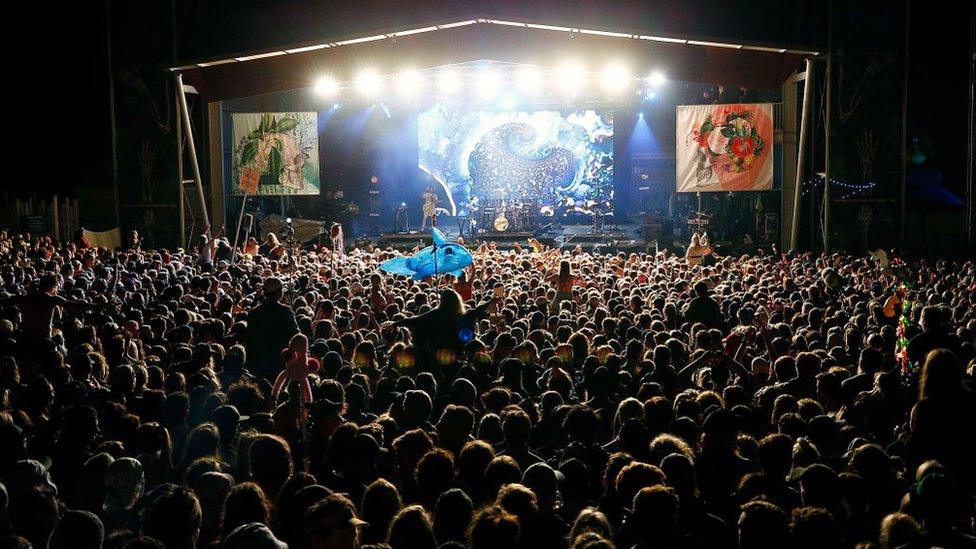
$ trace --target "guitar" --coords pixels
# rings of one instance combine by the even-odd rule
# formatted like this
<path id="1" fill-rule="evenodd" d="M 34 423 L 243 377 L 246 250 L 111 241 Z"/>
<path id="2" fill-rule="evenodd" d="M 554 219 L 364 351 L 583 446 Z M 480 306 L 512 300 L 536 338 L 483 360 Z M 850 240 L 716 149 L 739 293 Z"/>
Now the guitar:
<path id="1" fill-rule="evenodd" d="M 509 222 L 505 215 L 506 211 L 506 206 L 504 202 L 502 202 L 495 220 L 494 221 L 493 225 L 496 231 L 503 232 L 507 230 L 509 226 Z"/>

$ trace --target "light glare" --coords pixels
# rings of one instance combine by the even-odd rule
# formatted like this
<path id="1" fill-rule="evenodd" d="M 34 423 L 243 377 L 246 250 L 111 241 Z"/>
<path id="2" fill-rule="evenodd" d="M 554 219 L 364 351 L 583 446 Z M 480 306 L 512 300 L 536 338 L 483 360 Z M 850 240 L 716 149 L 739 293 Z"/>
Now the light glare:
<path id="1" fill-rule="evenodd" d="M 496 70 L 492 69 L 486 69 L 479 72 L 476 79 L 477 92 L 483 99 L 489 99 L 495 96 L 500 88 L 501 80 L 500 76 Z"/>
<path id="2" fill-rule="evenodd" d="M 661 86 L 666 80 L 666 78 L 663 73 L 659 71 L 654 71 L 651 75 L 647 77 L 646 81 L 650 86 L 655 87 Z"/>
<path id="3" fill-rule="evenodd" d="M 626 66 L 620 63 L 612 63 L 605 68 L 601 76 L 602 86 L 605 92 L 609 94 L 616 94 L 626 87 L 632 77 Z"/>
<path id="4" fill-rule="evenodd" d="M 566 62 L 557 69 L 557 86 L 563 93 L 570 94 L 575 94 L 583 83 L 585 76 L 585 72 L 580 65 L 574 62 Z"/>
<path id="5" fill-rule="evenodd" d="M 400 94 L 406 97 L 413 97 L 417 95 L 423 86 L 423 81 L 421 75 L 417 71 L 409 70 L 398 74 L 396 79 L 397 83 L 397 88 Z"/>
<path id="6" fill-rule="evenodd" d="M 338 83 L 333 76 L 323 76 L 317 79 L 314 85 L 314 90 L 317 95 L 327 98 L 334 96 L 338 91 Z"/>
<path id="7" fill-rule="evenodd" d="M 375 71 L 369 70 L 363 70 L 357 77 L 355 83 L 358 90 L 362 95 L 369 97 L 375 97 L 380 94 L 382 86 L 382 79 Z"/>
<path id="8" fill-rule="evenodd" d="M 520 69 L 516 77 L 517 86 L 525 95 L 534 95 L 540 91 L 542 83 L 540 71 L 535 67 L 527 66 Z"/>
<path id="9" fill-rule="evenodd" d="M 460 81 L 459 77 L 455 71 L 447 70 L 440 73 L 438 77 L 438 86 L 441 92 L 448 94 L 456 93 L 460 87 Z"/>

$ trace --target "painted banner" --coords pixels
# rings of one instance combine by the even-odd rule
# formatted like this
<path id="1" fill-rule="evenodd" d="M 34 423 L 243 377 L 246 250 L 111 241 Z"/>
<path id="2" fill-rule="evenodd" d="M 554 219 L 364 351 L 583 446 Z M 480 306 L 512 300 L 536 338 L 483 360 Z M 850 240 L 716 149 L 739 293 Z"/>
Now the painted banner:
<path id="1" fill-rule="evenodd" d="M 317 121 L 316 112 L 293 112 L 289 113 L 232 113 L 231 117 L 234 148 L 233 153 L 233 194 L 264 195 L 314 195 L 320 192 Z"/>
<path id="2" fill-rule="evenodd" d="M 773 106 L 769 103 L 756 104 L 724 104 L 677 106 L 676 111 L 677 122 L 676 129 L 676 192 L 711 192 L 771 190 L 773 182 Z"/>

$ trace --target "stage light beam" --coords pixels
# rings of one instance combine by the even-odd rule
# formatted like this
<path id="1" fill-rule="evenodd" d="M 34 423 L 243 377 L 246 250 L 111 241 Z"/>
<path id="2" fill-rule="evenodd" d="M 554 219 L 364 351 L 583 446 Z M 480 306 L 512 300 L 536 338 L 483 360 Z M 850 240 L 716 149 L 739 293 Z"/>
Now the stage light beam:
<path id="1" fill-rule="evenodd" d="M 330 98 L 336 95 L 339 90 L 339 85 L 335 78 L 331 76 L 322 76 L 315 81 L 314 88 L 315 93 L 321 97 Z"/>
<path id="2" fill-rule="evenodd" d="M 367 97 L 375 97 L 381 94 L 383 82 L 381 76 L 373 70 L 366 69 L 359 73 L 356 78 L 355 83 L 357 90 L 363 95 Z"/>

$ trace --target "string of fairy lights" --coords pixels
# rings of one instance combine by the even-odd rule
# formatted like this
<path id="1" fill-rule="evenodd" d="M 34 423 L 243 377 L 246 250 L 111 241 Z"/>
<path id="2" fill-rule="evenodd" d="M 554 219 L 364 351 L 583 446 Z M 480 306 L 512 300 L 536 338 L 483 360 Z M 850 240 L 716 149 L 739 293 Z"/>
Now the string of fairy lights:
<path id="1" fill-rule="evenodd" d="M 836 197 L 839 200 L 847 200 L 861 197 L 868 192 L 874 189 L 877 186 L 875 181 L 869 181 L 859 184 L 842 181 L 830 178 L 830 182 L 831 188 L 839 191 Z M 811 179 L 802 183 L 802 196 L 806 196 L 813 192 L 823 192 L 825 178 L 823 174 L 817 174 Z"/>

